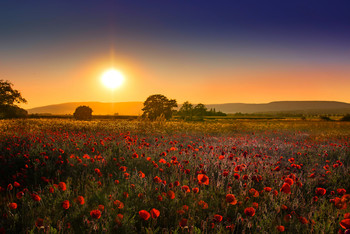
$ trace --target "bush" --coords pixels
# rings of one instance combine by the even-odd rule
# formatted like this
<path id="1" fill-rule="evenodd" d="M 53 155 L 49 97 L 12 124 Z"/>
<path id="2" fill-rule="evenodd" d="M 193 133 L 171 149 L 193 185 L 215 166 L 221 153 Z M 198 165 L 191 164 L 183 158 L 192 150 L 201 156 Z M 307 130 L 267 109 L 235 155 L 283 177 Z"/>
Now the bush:
<path id="1" fill-rule="evenodd" d="M 92 111 L 93 113 L 92 109 L 88 106 L 81 106 L 77 107 L 73 115 L 76 120 L 91 120 L 92 118 Z"/>
<path id="2" fill-rule="evenodd" d="M 1 105 L 0 108 L 0 119 L 15 118 L 26 118 L 28 114 L 29 113 L 25 110 L 19 107 L 10 105 Z"/>
<path id="3" fill-rule="evenodd" d="M 350 114 L 347 114 L 341 118 L 341 121 L 350 121 Z"/>

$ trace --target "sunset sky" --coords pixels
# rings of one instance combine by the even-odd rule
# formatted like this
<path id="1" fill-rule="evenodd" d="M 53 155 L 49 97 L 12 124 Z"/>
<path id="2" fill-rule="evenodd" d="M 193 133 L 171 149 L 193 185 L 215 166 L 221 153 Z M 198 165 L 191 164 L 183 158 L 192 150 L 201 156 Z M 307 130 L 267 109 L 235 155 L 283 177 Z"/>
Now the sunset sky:
<path id="1" fill-rule="evenodd" d="M 350 102 L 350 1 L 280 1 L 249 1 L 210 1 L 188 0 L 166 1 L 162 0 L 142 1 L 107 1 L 87 0 L 81 1 L 45 0 L 27 1 L 5 0 L 0 2 L 0 79 L 11 81 L 28 101 L 28 105 L 20 105 L 25 108 L 68 102 L 92 101 L 111 102 L 143 101 L 150 95 L 160 93 L 181 103 L 187 100 L 193 103 L 204 103 L 208 104 L 233 102 L 256 103 L 290 100 L 325 100 Z M 100 78 L 103 72 L 112 67 L 120 71 L 126 77 L 123 85 L 113 91 L 103 86 Z"/>

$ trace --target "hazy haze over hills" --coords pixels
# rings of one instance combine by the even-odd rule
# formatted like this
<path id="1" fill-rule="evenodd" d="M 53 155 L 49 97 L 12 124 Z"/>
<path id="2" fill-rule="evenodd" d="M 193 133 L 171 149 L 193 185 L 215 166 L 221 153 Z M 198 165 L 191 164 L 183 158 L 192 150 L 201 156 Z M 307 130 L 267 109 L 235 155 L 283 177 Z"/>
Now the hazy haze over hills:
<path id="1" fill-rule="evenodd" d="M 350 104 L 348 103 L 331 101 L 279 101 L 270 103 L 256 104 L 235 103 L 215 104 L 206 104 L 207 109 L 214 108 L 218 111 L 221 111 L 225 113 L 235 113 L 239 112 L 244 113 L 275 113 L 277 112 L 315 114 L 337 114 L 350 113 Z M 120 115 L 142 115 L 143 102 L 119 102 L 113 103 L 91 102 L 73 102 L 71 103 L 65 103 L 27 109 L 30 114 L 36 113 L 41 114 L 51 114 L 56 115 L 73 114 L 77 106 L 86 105 L 92 108 L 94 115 L 112 115 L 116 113 Z"/>

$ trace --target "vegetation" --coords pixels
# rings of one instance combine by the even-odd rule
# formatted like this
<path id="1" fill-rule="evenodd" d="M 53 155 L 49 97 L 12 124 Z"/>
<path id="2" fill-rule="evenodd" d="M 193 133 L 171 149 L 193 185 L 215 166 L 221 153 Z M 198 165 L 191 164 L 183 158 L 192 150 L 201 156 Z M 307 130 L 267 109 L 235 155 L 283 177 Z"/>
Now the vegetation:
<path id="1" fill-rule="evenodd" d="M 165 119 L 169 119 L 172 117 L 173 109 L 173 108 L 177 107 L 177 104 L 175 99 L 169 99 L 163 95 L 157 94 L 156 95 L 152 95 L 148 97 L 144 103 L 143 114 L 142 116 L 147 118 L 151 120 L 155 120 L 159 117 L 163 116 Z"/>
<path id="2" fill-rule="evenodd" d="M 76 120 L 91 120 L 92 118 L 92 114 L 93 110 L 90 107 L 86 106 L 81 106 L 77 107 L 73 115 Z"/>
<path id="3" fill-rule="evenodd" d="M 350 179 L 350 166 L 349 161 L 350 123 L 331 121 L 291 121 L 281 120 L 257 121 L 241 120 L 216 122 L 130 121 L 95 121 L 83 122 L 67 120 L 4 120 L 0 121 L 0 154 L 0 188 L 2 217 L 0 221 L 1 232 L 16 233 L 177 233 L 183 232 L 196 233 L 277 233 L 283 231 L 289 233 L 335 233 L 349 227 Z"/>
<path id="4" fill-rule="evenodd" d="M 348 114 L 344 116 L 341 118 L 341 121 L 350 121 L 350 114 Z"/>
<path id="5" fill-rule="evenodd" d="M 205 106 L 205 105 L 200 103 L 195 106 L 194 106 L 189 102 L 187 101 L 183 103 L 183 104 L 178 112 L 176 112 L 176 115 L 180 116 L 183 119 L 188 120 L 199 119 L 203 119 L 205 115 L 206 116 L 225 116 L 227 115 L 223 113 L 219 111 L 220 112 L 216 112 L 215 109 L 208 110 Z"/>
<path id="6" fill-rule="evenodd" d="M 3 118 L 22 118 L 27 116 L 27 111 L 17 106 L 16 104 L 22 103 L 26 103 L 27 101 L 22 96 L 19 91 L 12 88 L 13 84 L 8 81 L 0 80 L 0 119 Z"/>

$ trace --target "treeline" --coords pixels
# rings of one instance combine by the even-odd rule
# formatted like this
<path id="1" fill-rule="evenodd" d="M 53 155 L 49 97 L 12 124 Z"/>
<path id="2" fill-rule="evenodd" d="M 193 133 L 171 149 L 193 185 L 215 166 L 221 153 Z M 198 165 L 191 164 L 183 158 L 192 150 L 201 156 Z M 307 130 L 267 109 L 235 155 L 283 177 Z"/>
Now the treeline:
<path id="1" fill-rule="evenodd" d="M 209 110 L 205 107 L 205 105 L 200 103 L 194 106 L 194 105 L 187 101 L 185 102 L 184 102 L 180 109 L 178 111 L 174 111 L 173 115 L 181 118 L 186 120 L 203 119 L 204 116 L 226 116 L 226 114 L 220 111 L 217 112 L 214 107 L 214 110 L 213 108 Z"/>

